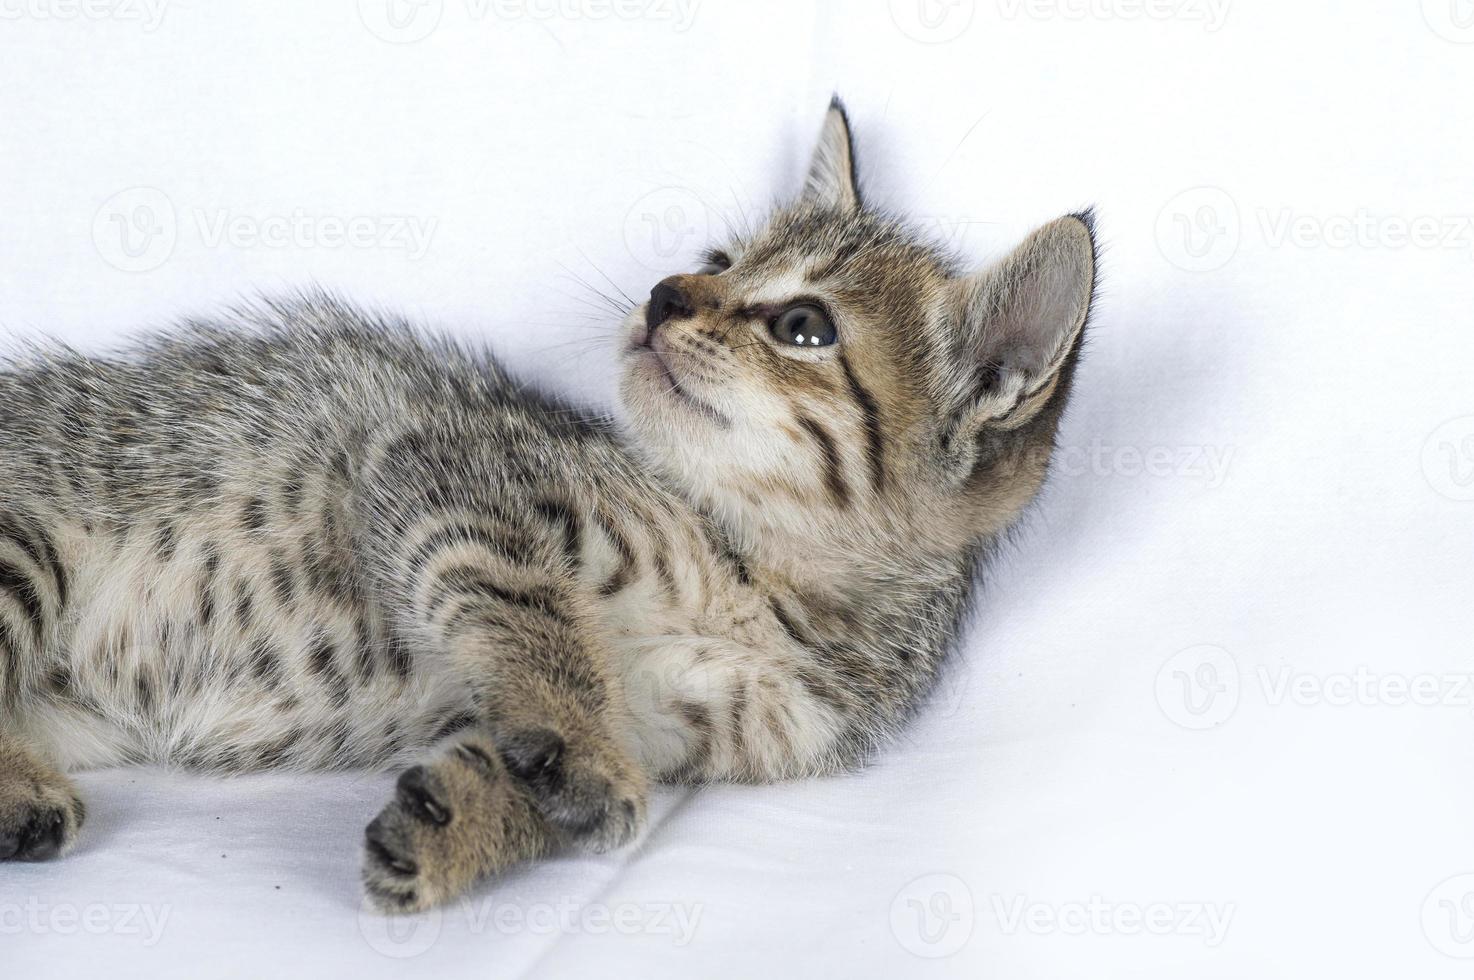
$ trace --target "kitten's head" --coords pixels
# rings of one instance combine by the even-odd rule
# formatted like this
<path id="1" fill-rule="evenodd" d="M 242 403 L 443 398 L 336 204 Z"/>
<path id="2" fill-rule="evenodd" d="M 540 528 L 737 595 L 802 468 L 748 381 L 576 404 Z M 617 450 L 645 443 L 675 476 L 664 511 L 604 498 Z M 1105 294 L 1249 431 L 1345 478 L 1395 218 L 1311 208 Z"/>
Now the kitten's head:
<path id="1" fill-rule="evenodd" d="M 897 220 L 867 207 L 860 193 L 848 120 L 838 100 L 828 110 L 802 193 L 752 235 L 712 248 L 702 269 L 664 279 L 627 321 L 622 392 L 636 441 L 652 462 L 699 503 L 735 525 L 855 546 L 855 533 L 876 544 L 899 537 L 931 551 L 966 547 L 1007 527 L 1040 487 L 1082 339 L 1094 289 L 1096 257 L 1089 214 L 1061 218 L 1036 231 L 1010 255 L 981 271 L 961 271 L 950 256 Z"/>

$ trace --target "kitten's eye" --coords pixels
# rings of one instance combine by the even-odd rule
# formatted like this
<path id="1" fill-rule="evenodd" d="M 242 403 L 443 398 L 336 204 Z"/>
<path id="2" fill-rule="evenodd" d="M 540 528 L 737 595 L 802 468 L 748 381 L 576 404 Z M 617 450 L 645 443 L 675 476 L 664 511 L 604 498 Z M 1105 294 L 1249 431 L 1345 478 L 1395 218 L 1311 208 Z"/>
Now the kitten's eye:
<path id="1" fill-rule="evenodd" d="M 802 347 L 822 347 L 834 344 L 837 339 L 837 331 L 825 312 L 815 305 L 803 304 L 788 308 L 771 325 L 770 329 L 775 339 L 786 344 Z"/>
<path id="2" fill-rule="evenodd" d="M 698 274 L 707 275 L 717 275 L 727 270 L 732 264 L 730 257 L 724 252 L 718 250 L 707 253 L 705 264 L 698 269 Z"/>

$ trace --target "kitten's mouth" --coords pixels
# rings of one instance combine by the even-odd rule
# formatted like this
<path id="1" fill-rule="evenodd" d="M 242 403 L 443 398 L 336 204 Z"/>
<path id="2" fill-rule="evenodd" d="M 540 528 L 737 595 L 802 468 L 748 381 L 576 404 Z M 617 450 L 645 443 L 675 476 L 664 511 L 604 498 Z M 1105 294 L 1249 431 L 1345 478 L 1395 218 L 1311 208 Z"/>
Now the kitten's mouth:
<path id="1" fill-rule="evenodd" d="M 727 427 L 731 422 L 715 408 L 692 394 L 679 380 L 672 369 L 665 353 L 661 351 L 651 342 L 651 338 L 647 337 L 644 343 L 637 342 L 631 345 L 632 352 L 639 356 L 649 358 L 654 363 L 657 383 L 663 383 L 667 392 L 672 395 L 675 401 L 723 427 Z"/>

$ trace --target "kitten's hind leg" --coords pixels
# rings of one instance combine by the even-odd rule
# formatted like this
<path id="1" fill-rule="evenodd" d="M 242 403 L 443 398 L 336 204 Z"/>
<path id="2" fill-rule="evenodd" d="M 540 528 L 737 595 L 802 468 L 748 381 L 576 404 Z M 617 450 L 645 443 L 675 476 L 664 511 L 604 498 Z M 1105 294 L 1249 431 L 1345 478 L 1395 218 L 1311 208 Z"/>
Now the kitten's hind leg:
<path id="1" fill-rule="evenodd" d="M 40 670 L 44 651 L 56 638 L 69 593 L 70 577 L 49 524 L 33 513 L 7 508 L 0 501 L 0 860 L 42 860 L 61 854 L 74 843 L 86 812 L 69 780 L 17 737 L 13 729 L 13 711 Z"/>
<path id="2" fill-rule="evenodd" d="M 85 818 L 85 807 L 70 781 L 62 774 L 41 761 L 20 743 L 0 732 L 0 860 L 43 860 L 62 854 L 74 844 Z"/>
<path id="3" fill-rule="evenodd" d="M 434 761 L 407 769 L 397 781 L 395 797 L 368 826 L 362 877 L 367 894 L 382 911 L 396 913 L 421 911 L 455 897 L 480 879 L 520 861 L 539 857 L 551 850 L 555 838 L 524 789 L 507 770 L 490 739 L 476 735 L 464 735 L 450 741 Z"/>

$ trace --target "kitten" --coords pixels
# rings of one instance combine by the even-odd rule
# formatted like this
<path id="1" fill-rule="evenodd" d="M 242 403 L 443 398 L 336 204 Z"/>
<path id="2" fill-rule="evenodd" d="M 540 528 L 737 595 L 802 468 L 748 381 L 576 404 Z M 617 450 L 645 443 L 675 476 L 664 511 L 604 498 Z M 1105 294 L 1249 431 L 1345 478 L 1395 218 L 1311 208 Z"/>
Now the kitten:
<path id="1" fill-rule="evenodd" d="M 977 562 L 1039 490 L 1078 356 L 1094 289 L 1096 259 L 1089 214 L 1055 220 L 994 266 L 964 275 L 934 246 L 862 200 L 847 118 L 837 100 L 829 109 L 802 193 L 756 233 L 712 251 L 701 271 L 665 278 L 623 324 L 624 430 L 516 384 L 493 359 L 318 296 L 254 308 L 227 326 L 192 324 L 119 357 L 37 354 L 0 373 L 0 859 L 47 859 L 74 844 L 86 813 L 66 770 L 134 762 L 237 771 L 409 765 L 366 834 L 362 881 L 380 908 L 409 912 L 448 900 L 487 874 L 567 845 L 616 848 L 640 831 L 649 781 L 767 781 L 847 769 L 898 727 L 928 689 L 954 637 Z"/>

